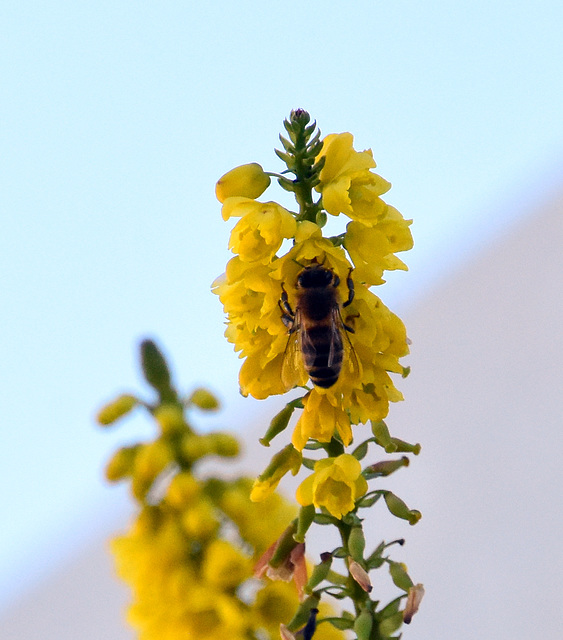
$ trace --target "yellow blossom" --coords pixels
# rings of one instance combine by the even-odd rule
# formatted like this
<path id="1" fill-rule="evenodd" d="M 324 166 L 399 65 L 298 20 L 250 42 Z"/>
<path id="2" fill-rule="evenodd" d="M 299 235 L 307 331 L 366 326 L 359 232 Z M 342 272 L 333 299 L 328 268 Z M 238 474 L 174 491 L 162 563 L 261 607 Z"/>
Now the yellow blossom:
<path id="1" fill-rule="evenodd" d="M 371 286 L 385 283 L 382 276 L 384 270 L 407 269 L 406 265 L 394 255 L 395 252 L 409 250 L 413 245 L 412 237 L 409 227 L 412 221 L 406 221 L 394 207 L 388 206 L 386 213 L 375 226 L 367 226 L 361 222 L 353 221 L 348 224 L 345 236 L 345 246 L 355 267 L 355 276 L 357 280 Z"/>
<path id="2" fill-rule="evenodd" d="M 369 170 L 376 166 L 371 150 L 358 152 L 353 149 L 353 136 L 349 133 L 329 135 L 325 137 L 322 150 L 318 157 L 325 157 L 325 164 L 320 174 L 320 183 L 317 189 L 322 193 L 324 210 L 333 215 L 344 214 L 369 226 L 376 224 L 379 217 L 385 214 L 388 205 L 379 197 L 391 188 L 390 183 Z"/>
<path id="3" fill-rule="evenodd" d="M 352 439 L 352 433 L 350 425 L 350 420 L 339 398 L 335 398 L 333 394 L 328 394 L 324 392 L 320 392 L 315 388 L 308 393 L 303 400 L 304 409 L 296 425 L 292 439 L 292 443 L 297 450 L 301 451 L 306 444 L 308 440 L 312 438 L 320 442 L 330 442 L 335 432 L 337 432 L 345 446 L 349 445 Z"/>
<path id="4" fill-rule="evenodd" d="M 257 198 L 267 189 L 270 183 L 270 178 L 258 163 L 249 163 L 235 168 L 223 175 L 216 184 L 216 197 L 223 204 L 228 197 L 241 196 L 251 198 Z"/>
<path id="5" fill-rule="evenodd" d="M 241 260 L 248 262 L 258 261 L 268 263 L 280 247 L 284 238 L 290 238 L 295 234 L 296 222 L 292 214 L 275 202 L 262 203 L 248 198 L 239 197 L 226 199 L 223 206 L 224 216 L 242 217 L 232 230 L 229 243 L 229 249 L 240 256 Z"/>
<path id="6" fill-rule="evenodd" d="M 296 496 L 299 503 L 304 506 L 314 504 L 316 508 L 324 507 L 335 517 L 339 519 L 354 509 L 356 500 L 367 492 L 367 482 L 361 474 L 361 466 L 357 459 L 350 454 L 343 454 L 337 457 L 321 459 L 315 463 L 314 472 L 300 484 Z"/>
<path id="7" fill-rule="evenodd" d="M 212 586 L 222 590 L 229 590 L 236 587 L 252 575 L 252 566 L 251 559 L 246 556 L 226 540 L 216 539 L 209 544 L 206 549 L 203 564 L 203 578 Z"/>

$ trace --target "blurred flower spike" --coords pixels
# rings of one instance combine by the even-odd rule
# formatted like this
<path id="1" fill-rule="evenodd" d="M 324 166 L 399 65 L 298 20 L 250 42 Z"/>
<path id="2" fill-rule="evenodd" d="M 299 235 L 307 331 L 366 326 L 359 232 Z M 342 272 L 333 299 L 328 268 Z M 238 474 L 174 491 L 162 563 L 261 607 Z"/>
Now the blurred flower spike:
<path id="1" fill-rule="evenodd" d="M 397 254 L 412 248 L 411 222 L 383 199 L 392 185 L 377 172 L 372 150 L 356 151 L 352 133 L 344 132 L 323 137 L 307 112 L 298 108 L 284 121 L 285 135 L 279 136 L 282 148 L 274 151 L 285 167 L 273 172 L 253 162 L 234 168 L 218 180 L 216 192 L 225 222 L 235 218 L 228 246 L 234 255 L 211 287 L 221 301 L 226 317 L 226 337 L 242 360 L 238 381 L 242 395 L 262 399 L 292 391 L 292 397 L 273 419 L 259 442 L 268 447 L 291 425 L 291 442 L 273 455 L 270 463 L 254 482 L 250 497 L 257 505 L 271 498 L 287 473 L 309 472 L 299 485 L 296 498 L 302 509 L 281 537 L 271 536 L 270 546 L 258 563 L 258 574 L 297 582 L 302 601 L 292 619 L 282 621 L 281 638 L 321 637 L 325 629 L 355 632 L 359 640 L 394 639 L 402 623 L 409 621 L 420 601 L 420 590 L 412 590 L 413 583 L 405 569 L 386 555 L 390 543 L 381 542 L 371 553 L 365 554 L 366 540 L 358 510 L 372 507 L 383 497 L 389 513 L 414 525 L 422 515 L 394 494 L 379 486 L 370 489 L 368 482 L 378 482 L 410 463 L 407 457 L 361 464 L 371 447 L 381 446 L 385 455 L 396 452 L 418 455 L 421 446 L 391 437 L 385 423 L 390 403 L 404 399 L 392 376 L 406 377 L 410 369 L 400 362 L 409 352 L 409 341 L 402 320 L 387 308 L 372 288 L 383 284 L 386 271 L 408 269 Z M 308 582 L 297 561 L 316 525 L 335 527 L 342 541 L 337 547 L 325 549 Z M 387 565 L 401 594 L 384 607 L 371 598 L 372 586 L 369 572 Z M 321 597 L 326 594 L 353 602 L 354 612 L 343 611 L 338 617 L 323 617 Z M 274 183 L 295 197 L 295 206 L 275 202 L 268 194 Z M 324 235 L 329 217 L 331 231 L 342 215 L 346 224 L 334 235 Z M 373 425 L 362 442 L 356 443 L 365 423 Z M 343 565 L 343 575 L 334 568 L 332 560 Z"/>
<path id="2" fill-rule="evenodd" d="M 119 576 L 129 584 L 133 595 L 127 618 L 143 640 L 175 640 L 179 638 L 210 640 L 226 637 L 238 640 L 279 639 L 279 626 L 290 618 L 300 601 L 300 590 L 306 581 L 304 544 L 296 545 L 286 561 L 284 579 L 295 574 L 295 584 L 278 583 L 266 578 L 257 586 L 253 575 L 255 565 L 271 544 L 272 537 L 280 538 L 298 509 L 275 494 L 256 505 L 249 500 L 252 479 L 240 477 L 228 481 L 199 472 L 200 464 L 211 455 L 227 461 L 238 453 L 238 441 L 233 435 L 221 432 L 199 433 L 192 424 L 191 412 L 216 410 L 219 402 L 210 391 L 200 388 L 183 398 L 173 384 L 168 365 L 161 351 L 153 341 L 147 340 L 141 344 L 141 358 L 144 377 L 156 394 L 156 402 L 125 394 L 106 404 L 98 413 L 98 422 L 103 426 L 116 423 L 135 408 L 141 408 L 153 418 L 156 430 L 153 440 L 122 447 L 114 454 L 105 470 L 110 482 L 128 481 L 136 506 L 136 511 L 129 530 L 114 539 L 112 545 Z M 327 627 L 331 633 L 318 636 L 331 640 L 343 640 L 343 632 Z"/>

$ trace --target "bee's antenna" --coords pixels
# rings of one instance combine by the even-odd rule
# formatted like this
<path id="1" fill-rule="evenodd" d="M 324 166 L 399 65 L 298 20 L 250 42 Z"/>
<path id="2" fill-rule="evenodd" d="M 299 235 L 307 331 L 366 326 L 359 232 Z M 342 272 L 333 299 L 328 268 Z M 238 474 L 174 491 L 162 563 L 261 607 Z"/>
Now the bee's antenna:
<path id="1" fill-rule="evenodd" d="M 294 258 L 292 258 L 292 261 L 299 265 L 300 267 L 305 268 L 306 268 L 306 265 L 304 265 L 298 261 Z"/>

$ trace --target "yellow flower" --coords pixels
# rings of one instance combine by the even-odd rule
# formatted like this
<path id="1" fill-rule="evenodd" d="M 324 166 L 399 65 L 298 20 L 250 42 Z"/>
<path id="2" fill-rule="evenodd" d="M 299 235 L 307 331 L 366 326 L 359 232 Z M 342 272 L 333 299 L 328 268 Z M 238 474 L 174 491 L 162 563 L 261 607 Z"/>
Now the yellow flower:
<path id="1" fill-rule="evenodd" d="M 252 575 L 252 564 L 250 558 L 244 555 L 231 544 L 225 540 L 215 539 L 206 548 L 202 567 L 204 579 L 213 587 L 223 590 L 229 590 L 235 588 Z"/>
<path id="2" fill-rule="evenodd" d="M 335 398 L 333 394 L 319 391 L 315 388 L 307 394 L 303 400 L 304 409 L 295 427 L 292 439 L 292 443 L 297 450 L 301 451 L 311 437 L 320 442 L 330 442 L 336 430 L 344 444 L 348 446 L 352 440 L 352 433 L 350 425 L 350 420 L 339 398 Z"/>
<path id="3" fill-rule="evenodd" d="M 325 164 L 320 174 L 320 183 L 317 188 L 322 194 L 323 206 L 328 213 L 335 215 L 342 213 L 369 226 L 376 224 L 379 217 L 385 214 L 387 206 L 379 196 L 390 190 L 391 184 L 378 175 L 369 171 L 376 166 L 371 150 L 358 152 L 353 149 L 353 135 L 348 133 L 326 135 L 319 158 L 325 156 Z"/>
<path id="4" fill-rule="evenodd" d="M 355 267 L 355 278 L 369 286 L 382 284 L 385 282 L 382 277 L 383 271 L 396 269 L 407 270 L 407 266 L 398 258 L 393 253 L 408 250 L 414 245 L 409 227 L 412 221 L 406 221 L 394 207 L 388 206 L 385 216 L 374 226 L 367 226 L 361 222 L 353 221 L 348 224 L 344 241 L 346 249 Z"/>
<path id="5" fill-rule="evenodd" d="M 260 165 L 256 163 L 249 163 L 235 168 L 223 175 L 216 184 L 216 197 L 223 204 L 227 198 L 235 196 L 242 196 L 254 199 L 259 197 L 267 188 L 270 184 L 270 177 L 265 173 Z"/>
<path id="6" fill-rule="evenodd" d="M 243 261 L 248 262 L 260 261 L 266 264 L 271 260 L 281 245 L 284 238 L 289 238 L 294 236 L 296 228 L 295 218 L 292 214 L 275 202 L 262 203 L 248 198 L 234 197 L 226 200 L 223 206 L 223 217 L 242 217 L 232 230 L 229 243 L 229 249 L 238 254 Z"/>
<path id="7" fill-rule="evenodd" d="M 313 473 L 301 483 L 297 490 L 296 496 L 299 503 L 303 506 L 314 504 L 316 508 L 324 507 L 335 517 L 339 519 L 354 509 L 356 500 L 367 492 L 367 482 L 361 474 L 361 466 L 357 459 L 350 454 L 343 454 L 335 458 L 326 458 L 316 462 Z"/>

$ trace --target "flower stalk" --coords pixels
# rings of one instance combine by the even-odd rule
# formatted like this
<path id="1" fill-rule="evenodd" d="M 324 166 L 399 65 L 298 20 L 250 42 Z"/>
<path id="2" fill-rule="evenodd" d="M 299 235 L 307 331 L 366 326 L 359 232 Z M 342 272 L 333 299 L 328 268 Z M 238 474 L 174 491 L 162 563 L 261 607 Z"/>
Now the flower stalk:
<path id="1" fill-rule="evenodd" d="M 272 495 L 287 472 L 306 472 L 295 497 L 303 509 L 292 525 L 294 543 L 306 543 L 322 526 L 336 527 L 341 537 L 341 546 L 325 550 L 303 589 L 308 595 L 291 620 L 283 622 L 282 635 L 304 633 L 306 623 L 318 639 L 326 628 L 354 631 L 360 640 L 392 639 L 417 609 L 424 589 L 415 587 L 405 567 L 388 556 L 389 547 L 400 541 L 380 542 L 373 550 L 363 527 L 362 509 L 372 509 L 382 502 L 393 516 L 415 525 L 422 515 L 378 483 L 410 463 L 409 455 L 419 453 L 420 447 L 392 436 L 385 422 L 391 402 L 403 400 L 392 376 L 405 377 L 410 371 L 400 360 L 410 352 L 404 323 L 384 305 L 373 289 L 384 283 L 384 272 L 408 267 L 395 254 L 412 248 L 411 222 L 381 198 L 392 186 L 372 170 L 376 167 L 371 150 L 355 151 L 351 133 L 331 134 L 324 137 L 306 111 L 298 109 L 283 123 L 287 137 L 279 136 L 283 149 L 274 151 L 285 166 L 282 170 L 262 171 L 295 197 L 295 211 L 271 201 L 263 202 L 255 199 L 266 191 L 266 180 L 253 169 L 256 185 L 249 185 L 248 172 L 222 201 L 223 219 L 238 218 L 228 245 L 234 254 L 224 273 L 213 284 L 213 291 L 219 296 L 227 317 L 226 336 L 243 360 L 239 380 L 242 395 L 261 399 L 298 390 L 272 420 L 260 442 L 267 448 L 292 425 L 291 443 L 281 448 L 254 483 L 251 498 L 258 502 Z M 387 605 L 373 598 L 370 572 L 387 565 L 399 595 Z M 340 616 L 310 616 L 326 595 L 352 604 L 353 611 L 342 608 Z M 322 230 L 329 215 L 349 218 L 343 231 L 327 238 Z M 235 183 L 243 168 L 238 167 L 221 178 L 218 184 Z M 377 447 L 384 455 L 402 453 L 399 458 L 370 459 Z M 266 560 L 274 571 L 281 560 L 272 556 Z M 276 549 L 287 543 L 280 537 Z"/>

